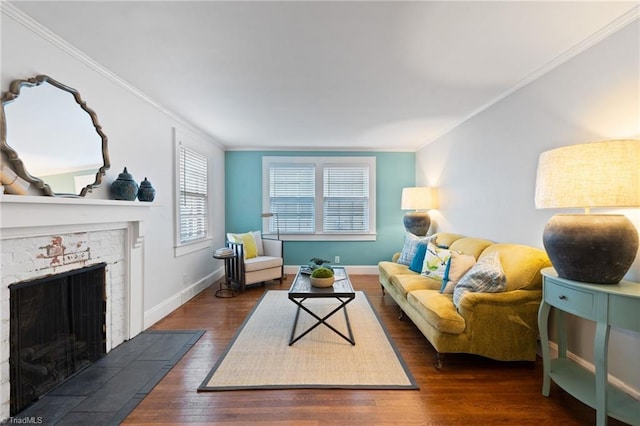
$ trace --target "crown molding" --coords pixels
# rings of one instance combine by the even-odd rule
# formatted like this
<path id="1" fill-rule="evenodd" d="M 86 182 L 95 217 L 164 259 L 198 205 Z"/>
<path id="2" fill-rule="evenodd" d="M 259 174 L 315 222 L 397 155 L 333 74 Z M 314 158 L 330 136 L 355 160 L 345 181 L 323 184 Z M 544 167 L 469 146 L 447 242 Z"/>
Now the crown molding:
<path id="1" fill-rule="evenodd" d="M 152 98 L 90 57 L 38 22 L 9 2 L 0 0 L 0 12 L 26 28 L 43 39 L 88 67 L 117 85 L 160 112 L 189 130 L 206 139 L 220 149 L 225 150 L 225 146 L 208 134 L 152 99 Z"/>
<path id="2" fill-rule="evenodd" d="M 208 134 L 155 101 L 146 94 L 76 48 L 7 1 L 0 0 L 0 11 L 26 28 L 103 76 L 193 132 L 205 138 L 222 150 L 229 150 L 230 147 L 226 146 Z M 463 117 L 454 124 L 431 137 L 413 151 L 416 152 L 455 129 L 477 115 L 576 56 L 604 39 L 620 30 L 640 17 L 640 5 L 637 5 L 607 25 L 537 69 L 527 75 L 508 89 Z M 252 147 L 241 147 L 243 148 L 230 148 L 233 150 L 248 150 Z M 287 147 L 280 147 L 275 150 L 287 150 Z"/>
<path id="3" fill-rule="evenodd" d="M 506 98 L 522 88 L 543 76 L 608 37 L 640 18 L 640 5 L 636 5 L 627 12 L 611 22 L 601 29 L 586 38 L 527 75 L 511 87 L 488 102 L 483 104 L 471 112 L 449 127 L 431 137 L 415 150 L 416 152 L 422 149 L 431 143 L 442 137 L 472 118 Z"/>

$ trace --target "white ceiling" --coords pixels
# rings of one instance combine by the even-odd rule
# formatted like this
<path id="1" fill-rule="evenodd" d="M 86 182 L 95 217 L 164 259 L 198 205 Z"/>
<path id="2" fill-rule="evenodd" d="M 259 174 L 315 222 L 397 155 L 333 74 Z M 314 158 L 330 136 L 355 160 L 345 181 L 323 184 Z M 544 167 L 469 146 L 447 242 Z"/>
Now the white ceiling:
<path id="1" fill-rule="evenodd" d="M 40 2 L 28 1 L 11 3 L 168 110 L 219 140 L 227 149 L 319 149 L 416 150 L 559 61 L 580 44 L 635 7 L 637 2 L 530 1 L 360 2 L 180 1 Z"/>

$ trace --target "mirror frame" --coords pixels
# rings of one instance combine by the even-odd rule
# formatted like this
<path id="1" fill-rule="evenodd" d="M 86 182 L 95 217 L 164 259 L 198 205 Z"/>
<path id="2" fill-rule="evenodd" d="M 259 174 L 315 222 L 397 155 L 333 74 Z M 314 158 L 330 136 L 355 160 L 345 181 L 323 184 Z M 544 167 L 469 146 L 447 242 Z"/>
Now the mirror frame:
<path id="1" fill-rule="evenodd" d="M 11 84 L 8 92 L 4 93 L 1 99 L 0 120 L 0 144 L 1 152 L 6 155 L 12 166 L 16 174 L 21 178 L 36 186 L 44 195 L 51 196 L 83 197 L 101 184 L 106 172 L 110 167 L 107 136 L 103 133 L 102 128 L 98 122 L 97 115 L 92 109 L 87 106 L 85 101 L 81 97 L 78 91 L 55 80 L 45 75 L 38 75 L 35 77 L 24 80 L 14 80 Z M 72 94 L 76 102 L 90 117 L 93 125 L 97 133 L 101 139 L 101 147 L 103 164 L 96 173 L 96 177 L 94 182 L 84 187 L 79 194 L 74 194 L 54 193 L 51 187 L 40 178 L 30 175 L 27 171 L 17 152 L 7 142 L 7 127 L 5 111 L 5 106 L 19 98 L 22 87 L 35 87 L 43 84 L 47 83 L 59 89 Z"/>

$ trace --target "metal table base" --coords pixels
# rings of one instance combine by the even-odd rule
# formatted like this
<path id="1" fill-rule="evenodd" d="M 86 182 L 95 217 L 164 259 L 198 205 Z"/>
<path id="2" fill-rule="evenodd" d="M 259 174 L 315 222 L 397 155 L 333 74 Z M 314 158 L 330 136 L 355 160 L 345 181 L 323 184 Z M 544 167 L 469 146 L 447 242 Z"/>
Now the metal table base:
<path id="1" fill-rule="evenodd" d="M 348 303 L 355 299 L 356 294 L 344 268 L 340 267 L 334 267 L 335 281 L 332 286 L 325 288 L 316 288 L 311 285 L 309 275 L 302 272 L 302 267 L 298 272 L 293 282 L 288 294 L 288 298 L 297 305 L 296 313 L 289 341 L 289 347 L 322 324 L 347 341 L 352 345 L 356 345 L 352 330 L 347 310 Z M 330 312 L 323 316 L 312 311 L 312 307 L 304 304 L 307 299 L 318 299 L 316 298 L 331 299 L 337 299 L 338 305 Z M 327 320 L 340 311 L 343 311 L 348 332 L 348 336 L 343 333 L 327 322 Z M 296 335 L 301 310 L 306 312 L 314 318 L 316 322 L 298 335 Z"/>
<path id="2" fill-rule="evenodd" d="M 292 301 L 298 306 L 290 338 L 289 347 L 314 329 L 322 324 L 324 325 L 353 345 L 355 345 L 355 341 L 353 335 L 346 307 L 347 304 L 354 300 L 354 297 L 334 297 L 341 303 L 329 313 L 323 317 L 319 316 L 302 303 L 308 299 L 307 297 L 301 299 L 291 298 Z M 343 310 L 348 332 L 348 337 L 331 325 L 325 321 L 332 316 L 341 310 Z M 306 330 L 297 336 L 295 336 L 301 309 L 308 313 L 318 321 L 315 323 Z"/>

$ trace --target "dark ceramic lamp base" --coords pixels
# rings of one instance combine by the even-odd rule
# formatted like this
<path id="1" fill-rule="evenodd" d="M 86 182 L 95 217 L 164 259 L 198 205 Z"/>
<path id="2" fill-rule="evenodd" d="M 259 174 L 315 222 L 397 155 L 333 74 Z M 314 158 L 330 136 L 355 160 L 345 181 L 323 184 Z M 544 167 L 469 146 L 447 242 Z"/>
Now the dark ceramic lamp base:
<path id="1" fill-rule="evenodd" d="M 403 221 L 406 230 L 411 233 L 417 236 L 425 236 L 427 233 L 430 227 L 431 220 L 429 216 L 426 212 L 410 212 L 405 214 Z"/>
<path id="2" fill-rule="evenodd" d="M 544 246 L 559 277 L 576 281 L 600 284 L 616 284 L 620 282 L 633 263 L 639 246 L 638 233 L 629 219 L 622 215 L 597 215 L 586 214 L 582 215 L 554 215 L 544 229 L 543 240 Z"/>

